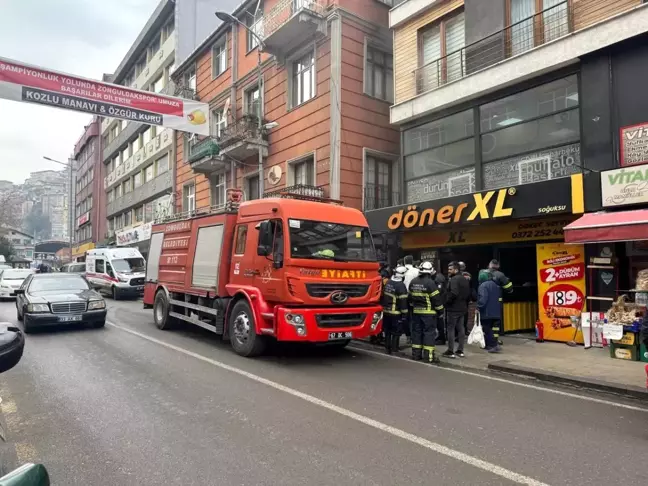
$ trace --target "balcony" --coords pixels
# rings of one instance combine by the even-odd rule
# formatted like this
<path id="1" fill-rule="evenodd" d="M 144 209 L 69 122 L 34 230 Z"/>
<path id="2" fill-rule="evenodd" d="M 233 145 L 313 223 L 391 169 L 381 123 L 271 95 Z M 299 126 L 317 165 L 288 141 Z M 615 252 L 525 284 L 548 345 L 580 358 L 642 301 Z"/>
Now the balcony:
<path id="1" fill-rule="evenodd" d="M 171 192 L 173 183 L 172 176 L 172 171 L 169 170 L 123 196 L 107 204 L 107 218 L 117 214 L 162 194 L 166 192 Z"/>
<path id="2" fill-rule="evenodd" d="M 220 146 L 217 138 L 213 137 L 206 137 L 206 138 L 194 144 L 190 145 L 189 151 L 189 155 L 187 159 L 193 171 L 197 173 L 207 174 L 227 168 L 227 162 L 220 153 Z"/>
<path id="3" fill-rule="evenodd" d="M 273 191 L 263 193 L 263 198 L 278 198 L 299 196 L 300 198 L 317 200 L 322 199 L 325 197 L 324 189 L 319 186 L 314 186 L 302 184 L 296 184 L 298 185 L 289 186 Z"/>
<path id="4" fill-rule="evenodd" d="M 267 151 L 268 139 L 267 132 L 263 129 L 259 129 L 258 117 L 254 115 L 243 115 L 239 120 L 223 129 L 220 135 L 217 139 L 221 154 L 230 156 L 237 160 L 242 160 L 252 156 L 258 155 L 259 147 L 262 146 L 263 156 L 267 156 Z"/>
<path id="5" fill-rule="evenodd" d="M 189 100 L 199 100 L 195 89 L 184 85 L 185 84 L 177 84 L 175 87 L 174 96 Z"/>
<path id="6" fill-rule="evenodd" d="M 280 0 L 263 18 L 263 23 L 261 36 L 265 44 L 265 51 L 274 55 L 280 60 L 284 58 L 287 53 L 307 43 L 316 36 L 326 36 L 326 9 L 324 0 Z"/>
<path id="7" fill-rule="evenodd" d="M 389 187 L 370 184 L 366 184 L 364 190 L 363 207 L 363 211 L 369 211 L 399 205 L 403 203 L 400 192 L 396 191 L 390 191 Z"/>
<path id="8" fill-rule="evenodd" d="M 400 94 L 395 105 L 390 108 L 390 119 L 392 124 L 401 124 L 440 110 L 472 100 L 495 90 L 514 85 L 522 81 L 577 63 L 581 57 L 598 50 L 648 32 L 648 8 L 644 5 L 637 5 L 626 2 L 610 2 L 606 0 L 585 0 L 575 3 L 565 1 L 505 28 L 458 50 L 418 68 L 411 73 L 411 77 L 403 76 L 394 89 Z"/>

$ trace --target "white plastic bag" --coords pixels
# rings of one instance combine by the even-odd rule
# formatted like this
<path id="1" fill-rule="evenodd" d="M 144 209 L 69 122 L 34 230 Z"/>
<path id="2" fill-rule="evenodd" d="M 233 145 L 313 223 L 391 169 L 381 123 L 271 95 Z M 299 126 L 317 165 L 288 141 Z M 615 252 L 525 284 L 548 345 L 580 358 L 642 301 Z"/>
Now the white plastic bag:
<path id="1" fill-rule="evenodd" d="M 474 344 L 479 345 L 481 349 L 485 348 L 485 338 L 478 313 L 475 313 L 475 323 L 469 335 L 467 342 L 469 345 Z"/>

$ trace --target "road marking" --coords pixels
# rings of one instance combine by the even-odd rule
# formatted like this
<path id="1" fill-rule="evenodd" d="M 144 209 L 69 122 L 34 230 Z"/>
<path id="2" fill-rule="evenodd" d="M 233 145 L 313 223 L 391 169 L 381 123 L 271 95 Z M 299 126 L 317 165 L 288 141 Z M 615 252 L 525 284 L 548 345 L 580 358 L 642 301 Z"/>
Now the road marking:
<path id="1" fill-rule="evenodd" d="M 406 358 L 392 355 L 388 355 L 383 353 L 353 346 L 348 346 L 355 351 L 379 356 L 383 358 L 387 358 L 400 360 L 410 364 L 423 366 L 429 369 L 439 370 L 457 373 L 476 377 L 483 379 L 510 384 L 530 389 L 552 393 L 558 395 L 570 397 L 592 402 L 616 407 L 641 412 L 648 413 L 648 408 L 644 408 L 611 401 L 568 392 L 544 387 L 525 383 L 518 382 L 485 374 L 478 373 L 455 368 L 441 367 L 433 367 L 429 364 L 418 361 L 413 361 Z"/>
<path id="2" fill-rule="evenodd" d="M 425 448 L 501 477 L 517 483 L 533 486 L 548 486 L 547 484 L 491 463 L 431 441 L 349 410 L 313 396 L 235 367 L 180 347 L 113 323 L 107 322 L 111 326 L 157 344 L 247 378 L 331 411 L 366 425 L 382 431 Z"/>

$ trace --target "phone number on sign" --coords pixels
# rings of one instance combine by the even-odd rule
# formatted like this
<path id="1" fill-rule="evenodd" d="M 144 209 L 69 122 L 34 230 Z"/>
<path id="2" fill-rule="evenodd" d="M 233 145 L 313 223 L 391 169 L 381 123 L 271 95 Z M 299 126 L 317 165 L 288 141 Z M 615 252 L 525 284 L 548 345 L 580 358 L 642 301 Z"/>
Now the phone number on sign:
<path id="1" fill-rule="evenodd" d="M 558 236 L 563 236 L 564 233 L 562 229 L 541 229 L 541 230 L 513 232 L 511 235 L 513 239 L 540 238 Z"/>

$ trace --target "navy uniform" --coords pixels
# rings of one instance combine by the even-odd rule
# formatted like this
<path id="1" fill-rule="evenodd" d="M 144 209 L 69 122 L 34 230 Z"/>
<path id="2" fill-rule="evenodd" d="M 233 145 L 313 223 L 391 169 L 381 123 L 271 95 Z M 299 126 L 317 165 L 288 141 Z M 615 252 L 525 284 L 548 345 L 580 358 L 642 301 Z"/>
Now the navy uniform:
<path id="1" fill-rule="evenodd" d="M 431 363 L 438 363 L 439 360 L 435 353 L 435 344 L 437 333 L 437 315 L 443 311 L 443 297 L 438 285 L 432 275 L 433 267 L 431 263 L 426 261 L 421 264 L 418 277 L 414 278 L 409 285 L 409 302 L 412 308 L 412 360 L 424 360 Z"/>
<path id="2" fill-rule="evenodd" d="M 408 292 L 404 282 L 404 276 L 407 269 L 404 267 L 396 267 L 394 274 L 384 285 L 381 300 L 381 304 L 383 307 L 383 330 L 385 338 L 385 346 L 388 354 L 399 349 L 400 336 L 406 323 L 408 315 Z"/>
<path id="3" fill-rule="evenodd" d="M 499 261 L 494 259 L 489 264 L 488 270 L 490 273 L 491 277 L 498 285 L 502 289 L 502 293 L 507 294 L 513 294 L 513 283 L 504 273 L 500 271 L 500 266 Z M 500 329 L 498 322 L 497 325 L 493 327 L 493 333 L 499 344 L 503 344 L 499 338 L 500 336 Z M 504 302 L 501 296 L 499 298 L 500 303 Z"/>

